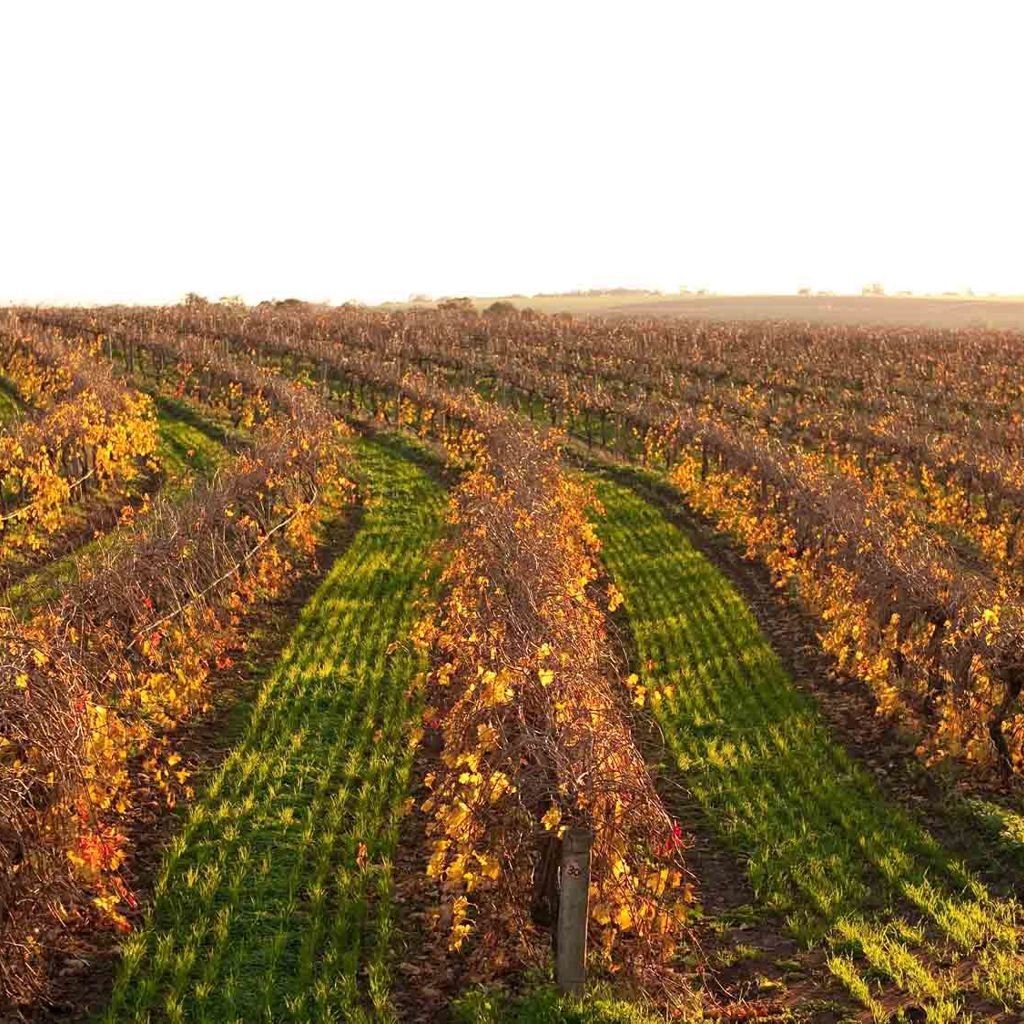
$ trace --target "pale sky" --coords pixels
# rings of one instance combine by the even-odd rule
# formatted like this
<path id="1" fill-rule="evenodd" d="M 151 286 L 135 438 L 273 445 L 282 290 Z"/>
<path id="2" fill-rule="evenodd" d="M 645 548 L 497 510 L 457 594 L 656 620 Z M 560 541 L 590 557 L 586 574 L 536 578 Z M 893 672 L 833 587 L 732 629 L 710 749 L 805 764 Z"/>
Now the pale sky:
<path id="1" fill-rule="evenodd" d="M 527 293 L 616 285 L 768 292 L 810 287 L 854 291 L 876 279 L 895 289 L 1024 292 L 1024 3 L 713 0 L 665 2 L 473 2 L 144 0 L 0 0 L 0 301 L 174 301 L 190 290 L 210 296 L 376 301 L 410 295 Z"/>

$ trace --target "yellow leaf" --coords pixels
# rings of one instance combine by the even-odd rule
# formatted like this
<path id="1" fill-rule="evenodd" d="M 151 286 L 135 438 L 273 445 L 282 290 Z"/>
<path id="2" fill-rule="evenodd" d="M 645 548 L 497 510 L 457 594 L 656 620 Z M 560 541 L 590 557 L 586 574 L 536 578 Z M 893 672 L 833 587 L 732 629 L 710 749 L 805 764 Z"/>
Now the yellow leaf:
<path id="1" fill-rule="evenodd" d="M 541 819 L 542 823 L 547 830 L 552 831 L 557 828 L 561 820 L 561 812 L 557 805 L 552 805 Z"/>

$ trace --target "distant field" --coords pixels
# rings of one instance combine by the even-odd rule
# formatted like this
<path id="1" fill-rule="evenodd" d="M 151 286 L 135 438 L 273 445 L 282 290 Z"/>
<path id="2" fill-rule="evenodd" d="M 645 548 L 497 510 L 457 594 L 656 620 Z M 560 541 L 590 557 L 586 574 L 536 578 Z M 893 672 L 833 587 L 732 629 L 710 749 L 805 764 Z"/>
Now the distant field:
<path id="1" fill-rule="evenodd" d="M 808 321 L 819 323 L 909 325 L 957 328 L 974 326 L 1001 329 L 1024 330 L 1024 298 L 981 298 L 897 296 L 799 296 L 785 295 L 721 296 L 673 295 L 626 298 L 621 295 L 589 296 L 566 295 L 541 297 L 512 297 L 504 300 L 545 313 L 567 312 L 583 315 L 664 316 L 707 319 L 772 320 Z M 473 300 L 481 309 L 496 300 L 492 297 Z"/>
<path id="2" fill-rule="evenodd" d="M 851 324 L 901 324 L 956 328 L 975 326 L 991 328 L 1024 329 L 1024 299 L 966 299 L 949 297 L 797 296 L 765 296 L 668 297 L 658 300 L 618 305 L 604 311 L 610 313 L 636 315 L 652 314 L 697 318 L 732 319 L 778 319 Z"/>

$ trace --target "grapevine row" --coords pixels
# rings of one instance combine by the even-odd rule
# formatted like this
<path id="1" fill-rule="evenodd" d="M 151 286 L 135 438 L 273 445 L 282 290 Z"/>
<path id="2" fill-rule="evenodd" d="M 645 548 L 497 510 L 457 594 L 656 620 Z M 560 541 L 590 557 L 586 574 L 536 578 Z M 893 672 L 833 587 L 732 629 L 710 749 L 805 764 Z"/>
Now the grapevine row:
<path id="1" fill-rule="evenodd" d="M 96 359 L 94 350 L 77 342 L 42 334 L 16 321 L 0 331 L 5 373 L 36 408 L 35 414 L 16 422 L 10 432 L 0 433 L 0 523 L 5 545 L 38 548 L 65 524 L 70 506 L 91 491 L 122 490 L 150 464 L 157 442 L 155 413 L 149 398 L 117 380 L 108 364 Z"/>
<path id="2" fill-rule="evenodd" d="M 682 858 L 683 835 L 664 809 L 632 738 L 628 708 L 631 696 L 642 702 L 634 676 L 623 683 L 604 618 L 622 598 L 612 586 L 602 588 L 595 555 L 599 545 L 585 514 L 594 497 L 561 469 L 557 439 L 524 426 L 500 410 L 476 407 L 472 425 L 454 442 L 452 456 L 470 466 L 453 496 L 449 516 L 452 526 L 441 608 L 419 637 L 434 653 L 433 706 L 426 708 L 426 727 L 438 730 L 443 741 L 439 764 L 426 777 L 432 849 L 428 872 L 442 888 L 453 948 L 471 936 L 473 952 L 491 971 L 512 959 L 528 960 L 537 925 L 552 927 L 557 903 L 554 885 L 560 839 L 570 827 L 593 834 L 590 913 L 592 934 L 607 961 L 643 984 L 660 983 L 684 933 L 693 896 Z"/>
<path id="3" fill-rule="evenodd" d="M 3 610 L 0 709 L 0 813 L 0 981 L 7 996 L 25 995 L 37 983 L 42 954 L 53 930 L 71 914 L 85 921 L 95 916 L 121 925 L 132 898 L 118 873 L 128 848 L 123 824 L 131 806 L 135 763 L 145 780 L 172 799 L 187 781 L 165 732 L 203 704 L 210 674 L 243 642 L 242 619 L 251 606 L 280 594 L 314 558 L 317 524 L 346 500 L 349 488 L 342 474 L 345 441 L 339 420 L 304 388 L 282 382 L 282 390 L 294 390 L 292 403 L 270 410 L 251 445 L 211 482 L 198 485 L 188 500 L 157 499 L 147 513 L 124 527 L 119 541 L 83 566 L 81 578 L 56 601 L 20 620 L 11 610 Z"/>

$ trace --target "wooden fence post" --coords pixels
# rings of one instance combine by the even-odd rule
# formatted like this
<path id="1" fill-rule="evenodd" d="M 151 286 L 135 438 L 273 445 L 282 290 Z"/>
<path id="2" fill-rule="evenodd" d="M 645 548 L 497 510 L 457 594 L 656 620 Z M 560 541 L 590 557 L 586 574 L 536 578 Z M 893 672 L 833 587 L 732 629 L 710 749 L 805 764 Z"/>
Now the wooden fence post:
<path id="1" fill-rule="evenodd" d="M 561 863 L 559 880 L 560 884 L 556 953 L 556 981 L 560 993 L 575 996 L 583 996 L 585 984 L 590 864 L 590 857 L 593 838 L 591 830 L 582 828 L 569 828 L 563 837 Z"/>

